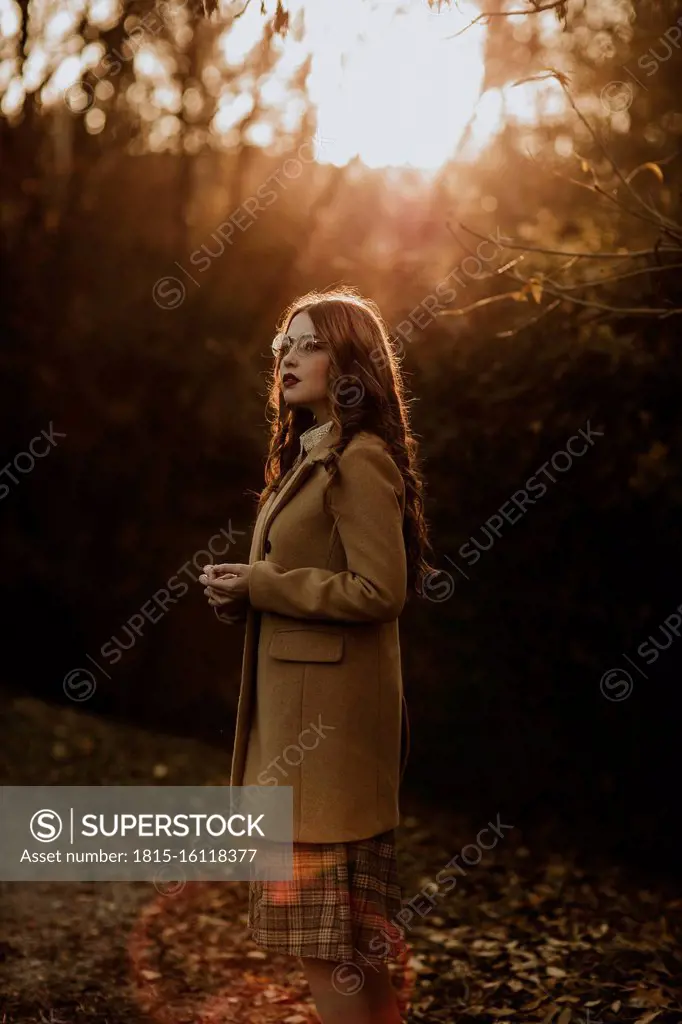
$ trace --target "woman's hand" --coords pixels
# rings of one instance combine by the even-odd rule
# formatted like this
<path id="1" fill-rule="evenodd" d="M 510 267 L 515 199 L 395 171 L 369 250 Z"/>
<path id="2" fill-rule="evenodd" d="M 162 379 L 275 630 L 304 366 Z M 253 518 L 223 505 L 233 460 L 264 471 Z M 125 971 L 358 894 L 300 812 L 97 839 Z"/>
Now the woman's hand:
<path id="1" fill-rule="evenodd" d="M 224 564 L 208 565 L 204 566 L 204 572 L 199 578 L 199 582 L 205 585 L 204 593 L 207 595 L 210 606 L 217 607 L 228 605 L 237 600 L 248 599 L 249 591 L 249 585 L 250 565 L 238 563 L 222 563 Z"/>

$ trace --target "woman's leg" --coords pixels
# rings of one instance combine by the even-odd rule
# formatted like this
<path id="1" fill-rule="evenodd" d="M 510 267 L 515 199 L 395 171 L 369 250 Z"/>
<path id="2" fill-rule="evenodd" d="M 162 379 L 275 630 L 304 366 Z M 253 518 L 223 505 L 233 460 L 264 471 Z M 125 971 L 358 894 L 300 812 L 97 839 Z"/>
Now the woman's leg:
<path id="1" fill-rule="evenodd" d="M 371 1019 L 378 1024 L 401 1024 L 402 1019 L 399 1008 L 398 998 L 385 962 L 370 966 L 363 966 L 365 979 L 364 990 L 367 994 L 368 1002 L 370 1010 L 373 1015 Z"/>
<path id="2" fill-rule="evenodd" d="M 402 1024 L 396 995 L 385 963 L 372 966 L 355 964 L 341 965 L 334 961 L 316 958 L 302 957 L 300 961 L 312 993 L 322 1024 Z"/>

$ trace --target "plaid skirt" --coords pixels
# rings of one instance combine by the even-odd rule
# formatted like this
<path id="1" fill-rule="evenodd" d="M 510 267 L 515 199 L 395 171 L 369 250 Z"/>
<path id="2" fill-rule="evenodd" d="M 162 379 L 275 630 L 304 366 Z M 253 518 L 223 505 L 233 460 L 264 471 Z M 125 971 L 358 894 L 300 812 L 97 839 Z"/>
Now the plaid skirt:
<path id="1" fill-rule="evenodd" d="M 360 841 L 332 843 L 293 843 L 293 878 L 289 880 L 250 880 L 248 922 L 253 941 L 262 948 L 301 957 L 312 957 L 342 962 L 354 961 L 375 963 L 403 958 L 405 950 L 404 933 L 397 918 L 402 906 L 402 894 L 398 879 L 394 829 Z"/>

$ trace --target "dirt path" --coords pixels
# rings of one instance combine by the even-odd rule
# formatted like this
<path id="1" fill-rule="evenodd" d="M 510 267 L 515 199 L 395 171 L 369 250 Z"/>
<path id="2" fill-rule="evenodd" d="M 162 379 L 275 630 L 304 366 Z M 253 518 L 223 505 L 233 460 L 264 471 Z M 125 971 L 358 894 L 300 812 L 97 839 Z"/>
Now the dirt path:
<path id="1" fill-rule="evenodd" d="M 682 900 L 680 892 L 634 880 L 616 865 L 590 866 L 584 857 L 527 845 L 517 829 L 501 830 L 493 849 L 485 853 L 474 841 L 484 823 L 472 824 L 444 813 L 427 813 L 406 795 L 398 850 L 408 947 L 406 963 L 394 965 L 394 983 L 409 1006 L 411 1024 L 498 1021 L 595 1024 L 611 1022 L 682 1024 Z M 303 976 L 289 957 L 268 956 L 252 943 L 246 930 L 248 883 L 187 883 L 176 891 L 158 891 L 152 883 L 0 883 L 0 1024 L 307 1024 L 316 1022 Z M 149 784 L 155 782 L 220 785 L 228 782 L 227 752 L 195 741 L 153 733 L 0 691 L 0 713 L 12 728 L 2 751 L 2 784 Z M 457 855 L 456 868 L 444 868 Z"/>

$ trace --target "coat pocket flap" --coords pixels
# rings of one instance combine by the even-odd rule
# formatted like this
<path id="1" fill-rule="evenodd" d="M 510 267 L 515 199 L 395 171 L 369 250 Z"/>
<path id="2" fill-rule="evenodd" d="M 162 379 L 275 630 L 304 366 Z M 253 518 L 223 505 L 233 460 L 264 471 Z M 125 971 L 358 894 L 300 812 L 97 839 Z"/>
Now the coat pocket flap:
<path id="1" fill-rule="evenodd" d="M 282 629 L 274 631 L 269 646 L 269 653 L 273 658 L 290 661 L 313 662 L 335 662 L 341 660 L 343 652 L 343 635 L 339 633 L 325 632 L 307 629 Z"/>

